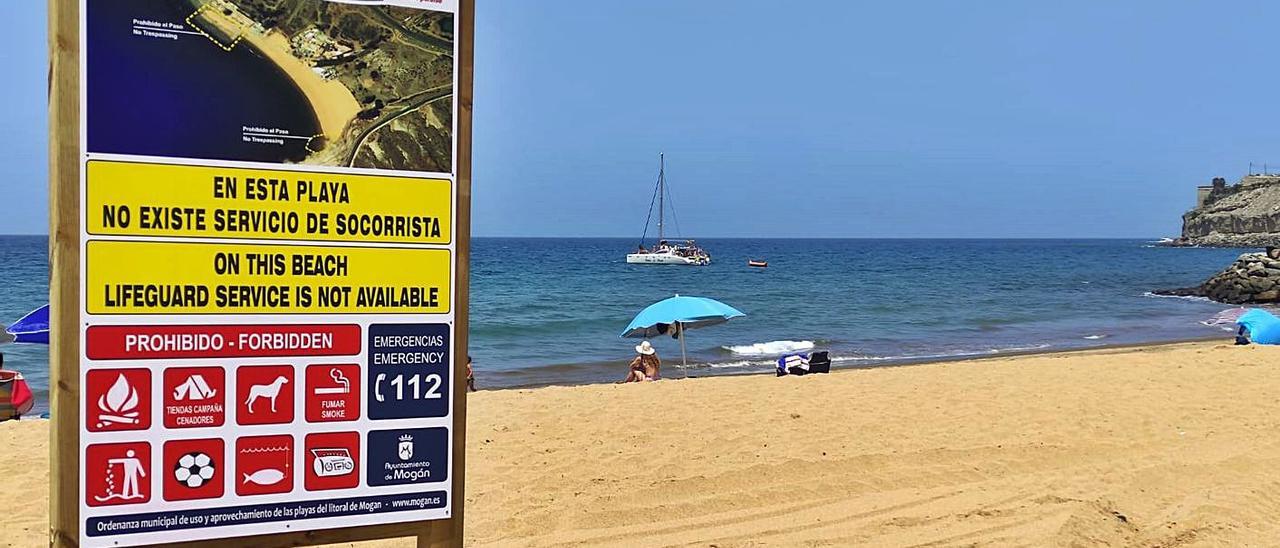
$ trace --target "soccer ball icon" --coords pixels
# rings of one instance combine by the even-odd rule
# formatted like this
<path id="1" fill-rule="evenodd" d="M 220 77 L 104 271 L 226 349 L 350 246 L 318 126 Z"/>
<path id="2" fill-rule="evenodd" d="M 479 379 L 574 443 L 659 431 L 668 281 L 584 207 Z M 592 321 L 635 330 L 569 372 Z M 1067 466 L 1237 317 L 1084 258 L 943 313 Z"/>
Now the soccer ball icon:
<path id="1" fill-rule="evenodd" d="M 191 452 L 183 455 L 175 464 L 174 475 L 176 480 L 190 488 L 199 488 L 214 477 L 215 471 L 215 463 L 209 455 L 198 452 Z"/>

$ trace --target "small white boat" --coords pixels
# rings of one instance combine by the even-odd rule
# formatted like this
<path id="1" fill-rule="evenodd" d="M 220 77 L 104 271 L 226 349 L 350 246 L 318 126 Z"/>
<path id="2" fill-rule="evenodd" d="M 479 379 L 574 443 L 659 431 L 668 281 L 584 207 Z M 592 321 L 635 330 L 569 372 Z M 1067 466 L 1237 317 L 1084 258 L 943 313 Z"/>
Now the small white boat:
<path id="1" fill-rule="evenodd" d="M 665 237 L 665 209 L 667 192 L 665 182 L 665 162 L 664 155 L 660 155 L 660 169 L 655 194 L 659 213 L 657 225 L 658 239 L 651 250 L 643 245 L 644 234 L 637 250 L 625 256 L 628 264 L 649 264 L 702 266 L 710 264 L 712 257 L 692 240 L 685 240 L 678 242 L 668 241 Z M 650 214 L 646 221 L 645 234 L 652 216 L 652 201 Z"/>

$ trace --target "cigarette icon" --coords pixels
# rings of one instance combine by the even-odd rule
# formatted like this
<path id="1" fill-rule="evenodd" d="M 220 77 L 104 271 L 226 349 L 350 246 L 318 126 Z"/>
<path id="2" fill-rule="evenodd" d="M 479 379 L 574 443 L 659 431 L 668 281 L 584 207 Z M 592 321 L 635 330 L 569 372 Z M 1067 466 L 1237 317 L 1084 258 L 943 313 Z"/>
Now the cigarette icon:
<path id="1" fill-rule="evenodd" d="M 327 387 L 316 387 L 313 391 L 315 395 L 347 394 L 350 390 L 350 381 L 336 368 L 330 369 L 330 376 L 338 386 Z"/>

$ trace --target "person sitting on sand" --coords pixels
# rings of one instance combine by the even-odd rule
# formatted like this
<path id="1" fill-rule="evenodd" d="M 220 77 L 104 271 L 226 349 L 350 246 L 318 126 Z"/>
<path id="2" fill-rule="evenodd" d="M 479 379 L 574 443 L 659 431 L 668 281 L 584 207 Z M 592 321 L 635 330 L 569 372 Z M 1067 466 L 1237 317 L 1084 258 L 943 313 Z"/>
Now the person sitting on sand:
<path id="1" fill-rule="evenodd" d="M 629 371 L 626 377 L 622 382 L 634 382 L 653 381 L 659 379 L 660 360 L 656 354 L 656 351 L 648 341 L 644 341 L 635 347 L 638 356 L 632 360 L 629 367 Z"/>
<path id="2" fill-rule="evenodd" d="M 1235 345 L 1247 345 L 1251 344 L 1249 337 L 1249 332 L 1245 326 L 1241 325 L 1238 330 L 1235 339 Z"/>

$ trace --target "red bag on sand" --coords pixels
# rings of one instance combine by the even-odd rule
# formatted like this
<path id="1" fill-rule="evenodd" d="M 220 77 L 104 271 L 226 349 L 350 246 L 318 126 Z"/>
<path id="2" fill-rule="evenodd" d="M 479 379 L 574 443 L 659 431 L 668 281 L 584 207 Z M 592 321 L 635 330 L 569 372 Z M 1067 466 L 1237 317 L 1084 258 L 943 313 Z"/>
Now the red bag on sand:
<path id="1" fill-rule="evenodd" d="M 30 412 L 34 405 L 35 401 L 33 394 L 28 384 L 21 374 L 17 374 L 14 381 L 15 385 L 13 391 L 11 403 L 16 409 L 19 414 L 26 414 Z"/>
<path id="2" fill-rule="evenodd" d="M 7 418 L 16 418 L 21 415 L 30 412 L 34 405 L 34 396 L 28 384 L 19 372 L 0 370 L 0 395 L 7 390 L 8 394 L 8 401 L 0 401 L 0 420 Z M 9 414 L 4 411 L 9 411 L 14 415 L 11 417 L 5 417 Z M 10 410 L 2 409 L 9 406 Z"/>

